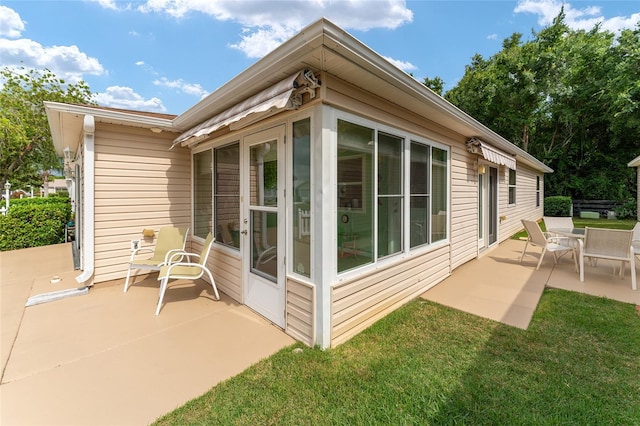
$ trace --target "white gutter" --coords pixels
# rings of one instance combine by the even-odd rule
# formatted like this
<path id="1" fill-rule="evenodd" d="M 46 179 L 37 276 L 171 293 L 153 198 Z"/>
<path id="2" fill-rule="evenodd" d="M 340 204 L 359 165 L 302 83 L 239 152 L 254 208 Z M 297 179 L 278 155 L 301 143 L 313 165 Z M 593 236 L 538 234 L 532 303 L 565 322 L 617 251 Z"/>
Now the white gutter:
<path id="1" fill-rule="evenodd" d="M 83 139 L 83 167 L 82 212 L 83 218 L 82 223 L 83 229 L 81 234 L 82 236 L 83 266 L 83 273 L 75 278 L 78 283 L 84 283 L 94 275 L 95 263 L 95 249 L 94 245 L 95 235 L 95 202 L 94 198 L 95 186 L 95 145 L 94 141 L 95 123 L 94 115 L 85 115 L 83 125 L 84 134 Z"/>

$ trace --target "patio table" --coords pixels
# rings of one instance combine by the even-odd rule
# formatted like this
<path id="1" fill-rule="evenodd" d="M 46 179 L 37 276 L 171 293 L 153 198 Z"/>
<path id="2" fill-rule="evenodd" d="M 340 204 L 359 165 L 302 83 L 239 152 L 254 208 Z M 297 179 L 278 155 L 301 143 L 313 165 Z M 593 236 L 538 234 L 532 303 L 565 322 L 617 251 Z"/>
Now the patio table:
<path id="1" fill-rule="evenodd" d="M 546 231 L 562 236 L 575 239 L 583 239 L 585 236 L 585 228 L 551 228 Z"/>

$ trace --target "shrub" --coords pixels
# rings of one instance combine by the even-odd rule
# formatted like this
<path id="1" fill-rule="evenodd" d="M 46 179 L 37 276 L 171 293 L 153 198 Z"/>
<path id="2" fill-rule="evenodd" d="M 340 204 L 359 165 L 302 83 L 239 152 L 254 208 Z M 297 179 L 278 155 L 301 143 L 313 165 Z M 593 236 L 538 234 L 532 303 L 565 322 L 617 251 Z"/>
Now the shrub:
<path id="1" fill-rule="evenodd" d="M 55 244 L 64 242 L 65 224 L 69 221 L 71 214 L 71 206 L 68 198 L 56 197 L 54 198 L 35 198 L 11 200 L 10 208 L 7 216 L 0 216 L 0 251 L 4 251 Z"/>
<path id="2" fill-rule="evenodd" d="M 570 197 L 562 196 L 552 196 L 544 198 L 544 215 L 547 216 L 560 217 L 573 216 L 572 207 L 572 201 Z"/>
<path id="3" fill-rule="evenodd" d="M 618 219 L 636 219 L 637 215 L 637 200 L 633 198 L 630 198 L 621 206 L 615 209 L 614 210 Z"/>

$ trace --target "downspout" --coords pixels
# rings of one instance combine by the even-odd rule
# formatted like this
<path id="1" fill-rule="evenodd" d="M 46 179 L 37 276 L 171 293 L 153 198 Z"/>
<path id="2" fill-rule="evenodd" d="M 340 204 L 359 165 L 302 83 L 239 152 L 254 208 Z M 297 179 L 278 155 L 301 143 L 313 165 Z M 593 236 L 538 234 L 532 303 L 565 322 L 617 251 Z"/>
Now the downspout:
<path id="1" fill-rule="evenodd" d="M 85 114 L 84 119 L 83 128 L 84 132 L 83 136 L 84 144 L 83 167 L 84 171 L 83 175 L 84 179 L 82 191 L 83 202 L 82 204 L 83 212 L 80 212 L 83 216 L 82 224 L 83 228 L 82 237 L 83 263 L 82 267 L 83 271 L 82 274 L 76 277 L 76 281 L 81 284 L 84 283 L 94 275 L 95 263 L 95 248 L 94 244 L 95 230 L 95 218 L 94 214 L 95 210 L 94 194 L 95 186 L 95 153 L 94 144 L 95 122 L 94 116 Z"/>

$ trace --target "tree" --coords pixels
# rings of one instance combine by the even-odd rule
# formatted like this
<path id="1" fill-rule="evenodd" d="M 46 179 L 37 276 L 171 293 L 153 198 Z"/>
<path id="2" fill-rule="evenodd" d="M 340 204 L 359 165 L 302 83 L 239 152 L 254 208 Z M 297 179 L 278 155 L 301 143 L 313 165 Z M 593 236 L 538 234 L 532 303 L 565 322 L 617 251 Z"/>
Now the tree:
<path id="1" fill-rule="evenodd" d="M 0 183 L 10 180 L 14 188 L 25 187 L 29 185 L 40 186 L 51 169 L 61 169 L 61 160 L 55 153 L 44 107 L 44 101 L 53 101 L 80 104 L 95 104 L 91 101 L 92 95 L 87 84 L 82 81 L 76 84 L 67 84 L 63 79 L 59 79 L 50 70 L 27 70 L 23 67 L 17 71 L 6 67 L 0 70 L 0 75 L 3 85 L 0 89 Z"/>
<path id="2" fill-rule="evenodd" d="M 504 41 L 502 50 L 487 60 L 476 54 L 458 85 L 444 95 L 447 99 L 517 145 L 541 160 L 556 171 L 545 178 L 545 192 L 550 195 L 562 195 L 580 198 L 622 200 L 631 197 L 634 184 L 634 172 L 625 165 L 640 153 L 640 79 L 640 26 L 636 31 L 626 30 L 616 39 L 612 33 L 603 31 L 597 26 L 589 31 L 569 29 L 565 22 L 562 10 L 552 24 L 534 35 L 532 40 L 523 43 L 520 34 L 516 33 Z"/>

